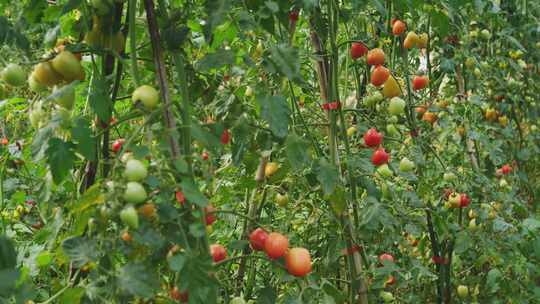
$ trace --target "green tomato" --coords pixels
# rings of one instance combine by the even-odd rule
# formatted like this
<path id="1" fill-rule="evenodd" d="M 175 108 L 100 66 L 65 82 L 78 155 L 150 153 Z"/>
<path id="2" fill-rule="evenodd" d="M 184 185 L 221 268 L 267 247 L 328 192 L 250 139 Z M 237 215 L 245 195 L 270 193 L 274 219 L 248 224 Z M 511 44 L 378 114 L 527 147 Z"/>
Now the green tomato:
<path id="1" fill-rule="evenodd" d="M 388 118 L 388 122 L 393 124 L 398 123 L 399 119 L 397 116 L 391 116 Z"/>
<path id="2" fill-rule="evenodd" d="M 144 179 L 147 175 L 147 170 L 144 164 L 140 161 L 136 159 L 131 159 L 127 161 L 125 169 L 124 174 L 128 181 L 139 181 Z"/>
<path id="3" fill-rule="evenodd" d="M 47 88 L 46 86 L 38 82 L 33 75 L 32 73 L 28 78 L 28 83 L 30 88 L 33 92 L 38 93 L 45 91 Z"/>
<path id="4" fill-rule="evenodd" d="M 388 126 L 387 124 L 386 130 L 389 135 L 396 137 L 398 137 L 400 134 L 397 128 L 394 124 L 389 124 Z"/>
<path id="5" fill-rule="evenodd" d="M 466 298 L 468 296 L 469 292 L 468 287 L 463 285 L 459 285 L 457 288 L 457 293 L 460 298 Z"/>
<path id="6" fill-rule="evenodd" d="M 386 303 L 390 303 L 390 302 L 394 301 L 394 297 L 392 293 L 384 291 L 381 291 L 380 295 L 384 302 Z"/>
<path id="7" fill-rule="evenodd" d="M 480 35 L 483 39 L 488 40 L 491 38 L 491 34 L 489 30 L 485 29 L 483 29 L 480 33 Z"/>
<path id="8" fill-rule="evenodd" d="M 72 86 L 65 86 L 60 88 L 56 87 L 53 90 L 53 94 L 52 96 L 56 104 L 66 109 L 70 110 L 72 109 L 75 102 L 75 92 Z"/>
<path id="9" fill-rule="evenodd" d="M 132 96 L 132 100 L 134 103 L 139 102 L 140 102 L 148 109 L 152 109 L 156 107 L 159 101 L 159 95 L 157 91 L 152 87 L 147 85 L 143 85 L 138 88 L 134 91 Z"/>
<path id="10" fill-rule="evenodd" d="M 287 205 L 289 201 L 289 198 L 287 194 L 283 194 L 277 193 L 275 199 L 275 200 L 278 205 L 283 207 Z"/>
<path id="11" fill-rule="evenodd" d="M 405 156 L 400 162 L 399 167 L 400 171 L 404 172 L 408 172 L 412 171 L 415 167 L 415 163 L 407 158 Z"/>
<path id="12" fill-rule="evenodd" d="M 120 218 L 123 223 L 129 227 L 135 229 L 137 229 L 139 225 L 139 217 L 137 212 L 133 206 L 130 205 L 126 207 L 120 212 Z"/>
<path id="13" fill-rule="evenodd" d="M 457 178 L 457 177 L 454 173 L 450 172 L 445 172 L 443 176 L 443 180 L 447 182 L 452 182 L 456 180 Z"/>
<path id="14" fill-rule="evenodd" d="M 147 194 L 144 188 L 140 183 L 136 182 L 128 182 L 126 186 L 126 189 L 124 194 L 123 197 L 128 203 L 135 204 L 141 203 L 145 201 L 147 197 Z"/>
<path id="15" fill-rule="evenodd" d="M 245 300 L 242 298 L 240 297 L 236 297 L 232 299 L 229 303 L 230 304 L 246 304 Z"/>
<path id="16" fill-rule="evenodd" d="M 84 70 L 80 62 L 74 54 L 69 51 L 61 51 L 51 62 L 52 66 L 56 72 L 60 74 L 63 78 L 69 82 L 76 80 L 84 80 Z"/>
<path id="17" fill-rule="evenodd" d="M 3 70 L 1 74 L 2 78 L 8 85 L 16 87 L 23 86 L 26 82 L 26 74 L 21 66 L 11 63 L 6 66 Z"/>
<path id="18" fill-rule="evenodd" d="M 382 176 L 388 178 L 392 176 L 393 174 L 392 170 L 391 170 L 387 164 L 383 164 L 377 168 L 377 172 Z"/>
<path id="19" fill-rule="evenodd" d="M 400 115 L 404 114 L 406 104 L 404 100 L 398 97 L 393 97 L 390 101 L 388 109 L 389 113 L 393 115 Z"/>

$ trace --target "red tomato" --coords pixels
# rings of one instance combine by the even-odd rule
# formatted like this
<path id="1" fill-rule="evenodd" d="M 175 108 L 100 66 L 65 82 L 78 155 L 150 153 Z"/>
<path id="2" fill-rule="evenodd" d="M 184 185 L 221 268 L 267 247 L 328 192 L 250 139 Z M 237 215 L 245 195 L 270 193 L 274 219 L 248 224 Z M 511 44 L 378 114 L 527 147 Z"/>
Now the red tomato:
<path id="1" fill-rule="evenodd" d="M 265 248 L 265 243 L 268 237 L 268 233 L 263 229 L 262 228 L 258 228 L 252 232 L 251 233 L 249 237 L 250 243 L 253 250 L 257 251 L 261 251 Z"/>
<path id="2" fill-rule="evenodd" d="M 403 21 L 399 20 L 395 20 L 393 24 L 392 25 L 392 31 L 393 35 L 398 36 L 402 35 L 405 31 L 406 29 L 406 25 Z"/>
<path id="3" fill-rule="evenodd" d="M 169 293 L 171 298 L 176 301 L 179 301 L 183 303 L 188 302 L 189 296 L 189 295 L 187 291 L 184 292 L 180 292 L 178 288 L 176 286 L 172 288 Z"/>
<path id="4" fill-rule="evenodd" d="M 385 281 L 384 285 L 386 288 L 386 286 L 395 284 L 396 280 L 394 276 L 390 275 L 386 281 Z"/>
<path id="5" fill-rule="evenodd" d="M 283 235 L 279 233 L 273 232 L 268 235 L 264 245 L 264 249 L 267 255 L 272 259 L 276 259 L 284 256 L 288 248 L 288 239 Z"/>
<path id="6" fill-rule="evenodd" d="M 385 55 L 383 50 L 379 48 L 375 48 L 375 49 L 370 50 L 367 55 L 367 64 L 370 65 L 383 65 L 385 61 Z"/>
<path id="7" fill-rule="evenodd" d="M 380 86 L 384 84 L 389 77 L 390 75 L 390 71 L 386 68 L 382 66 L 378 66 L 373 69 L 371 76 L 371 83 L 375 86 Z"/>
<path id="8" fill-rule="evenodd" d="M 501 169 L 502 174 L 506 175 L 510 173 L 512 171 L 512 167 L 510 165 L 506 164 L 502 166 Z"/>
<path id="9" fill-rule="evenodd" d="M 9 141 L 8 138 L 4 137 L 1 139 L 1 144 L 4 145 L 8 145 Z"/>
<path id="10" fill-rule="evenodd" d="M 209 159 L 209 153 L 206 151 L 205 150 L 202 154 L 202 159 L 206 161 L 207 160 Z"/>
<path id="11" fill-rule="evenodd" d="M 368 48 L 361 42 L 353 42 L 351 45 L 351 57 L 354 61 L 355 60 L 367 54 L 368 50 Z"/>
<path id="12" fill-rule="evenodd" d="M 379 146 L 382 142 L 383 138 L 382 134 L 378 132 L 376 128 L 370 128 L 364 135 L 363 140 L 364 138 L 364 143 L 369 147 L 375 147 Z"/>
<path id="13" fill-rule="evenodd" d="M 382 265 L 383 261 L 388 261 L 394 263 L 394 258 L 391 254 L 385 253 L 384 253 L 379 256 L 379 261 Z"/>
<path id="14" fill-rule="evenodd" d="M 461 193 L 460 196 L 460 205 L 458 205 L 462 208 L 467 207 L 469 205 L 471 200 L 470 199 L 465 193 Z"/>
<path id="15" fill-rule="evenodd" d="M 122 147 L 125 142 L 125 139 L 121 138 L 115 140 L 112 145 L 112 150 L 114 153 L 118 153 Z"/>
<path id="16" fill-rule="evenodd" d="M 214 212 L 216 211 L 216 207 L 215 209 L 212 205 L 208 205 L 210 206 L 205 207 L 205 217 L 206 225 L 211 225 L 216 221 L 216 217 Z"/>
<path id="17" fill-rule="evenodd" d="M 378 166 L 388 163 L 389 159 L 389 154 L 383 149 L 385 148 L 380 148 L 376 150 L 375 150 L 372 156 L 372 158 L 371 160 L 373 165 Z"/>
<path id="18" fill-rule="evenodd" d="M 216 263 L 221 261 L 225 259 L 227 256 L 227 252 L 225 248 L 222 245 L 218 244 L 212 244 L 210 247 L 210 253 L 214 262 Z"/>
<path id="19" fill-rule="evenodd" d="M 293 275 L 298 277 L 302 277 L 310 273 L 312 269 L 311 260 L 310 254 L 308 250 L 304 248 L 291 248 L 287 253 L 285 257 L 286 268 L 289 273 Z"/>
<path id="20" fill-rule="evenodd" d="M 228 129 L 224 129 L 224 130 L 221 136 L 221 143 L 224 145 L 228 144 L 230 141 L 230 136 L 231 136 L 229 131 Z"/>
<path id="21" fill-rule="evenodd" d="M 182 206 L 184 205 L 185 201 L 185 197 L 182 191 L 176 191 L 175 196 L 178 203 Z"/>
<path id="22" fill-rule="evenodd" d="M 412 82 L 413 88 L 415 90 L 420 90 L 426 88 L 429 82 L 429 78 L 426 76 L 415 76 Z"/>
<path id="23" fill-rule="evenodd" d="M 289 20 L 292 22 L 297 22 L 299 18 L 299 11 L 295 9 L 296 10 L 291 10 L 289 13 Z"/>

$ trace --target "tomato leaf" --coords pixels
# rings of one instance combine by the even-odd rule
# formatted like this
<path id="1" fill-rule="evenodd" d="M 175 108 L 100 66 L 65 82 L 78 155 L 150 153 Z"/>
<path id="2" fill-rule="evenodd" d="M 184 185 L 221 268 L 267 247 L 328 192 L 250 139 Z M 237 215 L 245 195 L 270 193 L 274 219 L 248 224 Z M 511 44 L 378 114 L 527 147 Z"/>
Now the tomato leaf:
<path id="1" fill-rule="evenodd" d="M 195 66 L 196 70 L 204 72 L 214 69 L 218 69 L 226 65 L 234 64 L 236 59 L 234 51 L 230 50 L 219 50 L 214 53 L 208 54 L 196 63 Z"/>
<path id="2" fill-rule="evenodd" d="M 318 163 L 316 170 L 317 174 L 317 179 L 320 183 L 325 194 L 328 195 L 332 194 L 336 187 L 339 181 L 338 173 L 337 168 L 326 160 L 322 158 Z"/>
<path id="3" fill-rule="evenodd" d="M 63 293 L 59 303 L 68 304 L 79 304 L 85 292 L 85 289 L 81 287 L 76 287 L 74 288 L 70 288 L 68 289 Z"/>
<path id="4" fill-rule="evenodd" d="M 72 135 L 72 138 L 77 145 L 76 147 L 77 152 L 83 155 L 86 159 L 91 161 L 95 160 L 96 154 L 96 148 L 97 140 L 92 134 L 90 127 L 90 122 L 86 119 L 79 117 L 74 122 L 74 126 L 71 131 Z"/>
<path id="5" fill-rule="evenodd" d="M 103 78 L 99 76 L 94 77 L 90 87 L 89 94 L 89 103 L 91 107 L 101 121 L 107 123 L 110 121 L 112 110 L 112 103 L 110 97 L 108 93 L 108 88 L 107 81 Z"/>
<path id="6" fill-rule="evenodd" d="M 46 151 L 47 157 L 47 162 L 49 166 L 55 183 L 58 184 L 62 181 L 72 168 L 76 157 L 74 151 L 76 146 L 71 142 L 65 142 L 58 138 L 51 138 L 48 143 L 48 146 Z"/>
<path id="7" fill-rule="evenodd" d="M 289 117 L 290 112 L 288 104 L 284 96 L 265 96 L 257 99 L 261 108 L 261 117 L 268 123 L 270 128 L 272 132 L 276 137 L 283 138 L 287 135 L 288 131 Z"/>
<path id="8" fill-rule="evenodd" d="M 308 141 L 302 138 L 295 134 L 290 134 L 287 138 L 285 145 L 285 151 L 287 158 L 293 169 L 297 170 L 301 170 L 305 168 L 309 164 L 311 160 L 311 155 L 309 149 L 307 148 L 310 145 Z"/>
<path id="9" fill-rule="evenodd" d="M 72 237 L 65 239 L 62 243 L 62 249 L 64 253 L 70 260 L 73 263 L 74 267 L 82 267 L 86 264 L 97 260 L 99 256 L 96 243 L 94 240 L 90 240 L 82 237 Z"/>
<path id="10" fill-rule="evenodd" d="M 180 188 L 183 193 L 185 197 L 188 201 L 197 205 L 203 207 L 207 206 L 208 202 L 208 199 L 200 192 L 198 187 L 193 180 L 187 179 L 186 177 L 180 184 Z"/>
<path id="11" fill-rule="evenodd" d="M 120 287 L 129 294 L 146 298 L 153 296 L 155 291 L 159 288 L 159 279 L 156 273 L 147 268 L 145 265 L 138 263 L 129 263 L 121 268 L 117 277 Z"/>
<path id="12" fill-rule="evenodd" d="M 277 295 L 275 290 L 271 287 L 265 287 L 264 289 L 260 290 L 257 300 L 257 304 L 273 304 L 277 302 Z"/>

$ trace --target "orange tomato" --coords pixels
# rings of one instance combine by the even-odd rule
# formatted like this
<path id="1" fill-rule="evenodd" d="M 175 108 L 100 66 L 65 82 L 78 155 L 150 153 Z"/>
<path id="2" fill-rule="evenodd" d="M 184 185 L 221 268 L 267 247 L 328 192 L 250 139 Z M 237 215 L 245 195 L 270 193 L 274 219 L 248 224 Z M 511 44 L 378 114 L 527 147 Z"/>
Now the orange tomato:
<path id="1" fill-rule="evenodd" d="M 276 259 L 284 256 L 288 248 L 288 239 L 283 235 L 279 233 L 273 232 L 268 235 L 268 236 L 265 242 L 264 249 L 267 255 L 272 259 Z"/>
<path id="2" fill-rule="evenodd" d="M 403 21 L 399 20 L 397 20 L 393 23 L 392 27 L 392 31 L 393 35 L 398 36 L 402 35 L 405 31 L 406 29 L 406 25 Z"/>
<path id="3" fill-rule="evenodd" d="M 379 48 L 376 48 L 369 51 L 367 57 L 367 64 L 370 65 L 383 65 L 385 61 L 385 55 L 383 50 Z"/>
<path id="4" fill-rule="evenodd" d="M 302 277 L 306 275 L 311 272 L 312 268 L 311 259 L 310 254 L 308 250 L 304 248 L 291 248 L 287 253 L 285 257 L 286 267 L 287 271 L 291 274 L 298 277 Z"/>
<path id="5" fill-rule="evenodd" d="M 414 91 L 420 90 L 426 88 L 429 83 L 429 79 L 427 76 L 421 75 L 423 76 L 416 76 L 414 77 L 412 82 L 413 88 Z"/>
<path id="6" fill-rule="evenodd" d="M 379 65 L 373 69 L 371 76 L 371 83 L 375 86 L 380 86 L 384 84 L 390 75 L 390 71 L 386 68 L 382 66 Z"/>

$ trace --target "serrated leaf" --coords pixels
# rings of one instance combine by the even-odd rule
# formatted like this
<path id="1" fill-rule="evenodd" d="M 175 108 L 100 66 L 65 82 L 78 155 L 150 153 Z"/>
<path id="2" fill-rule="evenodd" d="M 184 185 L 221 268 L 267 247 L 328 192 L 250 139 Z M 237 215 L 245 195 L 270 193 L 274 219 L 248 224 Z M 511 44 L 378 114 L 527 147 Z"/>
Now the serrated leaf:
<path id="1" fill-rule="evenodd" d="M 308 148 L 309 146 L 309 142 L 295 134 L 292 134 L 287 137 L 285 144 L 285 151 L 287 158 L 293 169 L 297 170 L 301 170 L 305 168 L 310 163 L 311 159 L 311 155 Z"/>
<path id="2" fill-rule="evenodd" d="M 317 169 L 317 179 L 320 183 L 325 194 L 326 195 L 331 195 L 335 189 L 339 181 L 338 173 L 337 168 L 326 160 L 324 159 L 319 161 Z"/>
<path id="3" fill-rule="evenodd" d="M 96 152 L 97 139 L 94 137 L 90 128 L 90 122 L 86 119 L 79 117 L 74 122 L 74 126 L 71 130 L 72 136 L 73 141 L 77 144 L 76 148 L 77 152 L 83 155 L 87 160 L 91 161 L 95 160 Z"/>
<path id="4" fill-rule="evenodd" d="M 63 7 L 61 15 L 64 15 L 72 11 L 73 10 L 78 8 L 81 4 L 83 0 L 68 0 L 68 1 Z"/>
<path id="5" fill-rule="evenodd" d="M 284 96 L 266 96 L 256 99 L 260 105 L 261 109 L 261 117 L 268 123 L 270 128 L 272 132 L 276 137 L 283 138 L 287 135 L 288 131 L 289 117 L 290 110 L 287 102 Z"/>
<path id="6" fill-rule="evenodd" d="M 72 237 L 65 239 L 62 243 L 62 249 L 64 253 L 70 260 L 73 263 L 74 267 L 82 267 L 86 264 L 97 260 L 99 256 L 97 249 L 96 242 L 82 237 Z"/>
<path id="7" fill-rule="evenodd" d="M 175 254 L 167 259 L 168 261 L 169 266 L 172 271 L 178 272 L 182 271 L 183 267 L 184 267 L 187 260 L 185 256 L 182 254 Z"/>
<path id="8" fill-rule="evenodd" d="M 159 287 L 159 278 L 156 273 L 151 270 L 143 264 L 129 263 L 120 269 L 117 277 L 120 287 L 129 294 L 146 298 L 152 297 L 154 293 Z"/>
<path id="9" fill-rule="evenodd" d="M 286 44 L 272 45 L 269 50 L 271 55 L 265 59 L 264 64 L 265 69 L 269 72 L 274 73 L 280 73 L 285 76 L 292 81 L 302 82 L 302 78 L 300 72 L 300 63 L 299 59 L 298 50 Z"/>
<path id="10" fill-rule="evenodd" d="M 94 77 L 90 87 L 89 94 L 89 103 L 92 109 L 97 115 L 99 119 L 103 122 L 109 122 L 112 114 L 112 103 L 110 97 L 108 93 L 108 88 L 107 81 L 101 77 L 98 76 Z"/>
<path id="11" fill-rule="evenodd" d="M 214 53 L 208 54 L 200 60 L 195 64 L 195 69 L 199 71 L 204 72 L 214 69 L 218 69 L 226 65 L 234 64 L 236 59 L 234 51 L 230 50 L 219 50 Z"/>
<path id="12" fill-rule="evenodd" d="M 265 287 L 259 291 L 257 299 L 257 304 L 273 304 L 277 303 L 277 295 L 275 290 L 271 287 Z"/>
<path id="13" fill-rule="evenodd" d="M 182 191 L 186 199 L 190 202 L 202 207 L 204 207 L 208 205 L 208 199 L 200 192 L 198 187 L 193 180 L 187 179 L 186 177 L 180 184 L 181 191 Z"/>
<path id="14" fill-rule="evenodd" d="M 76 287 L 74 288 L 70 288 L 65 291 L 62 295 L 59 303 L 64 304 L 79 304 L 85 292 L 85 289 L 81 287 Z"/>
<path id="15" fill-rule="evenodd" d="M 47 159 L 47 164 L 48 164 L 52 174 L 54 182 L 58 184 L 62 181 L 72 168 L 74 164 L 76 157 L 74 151 L 76 146 L 71 142 L 65 142 L 58 138 L 51 138 L 48 142 L 48 146 L 46 151 Z"/>

